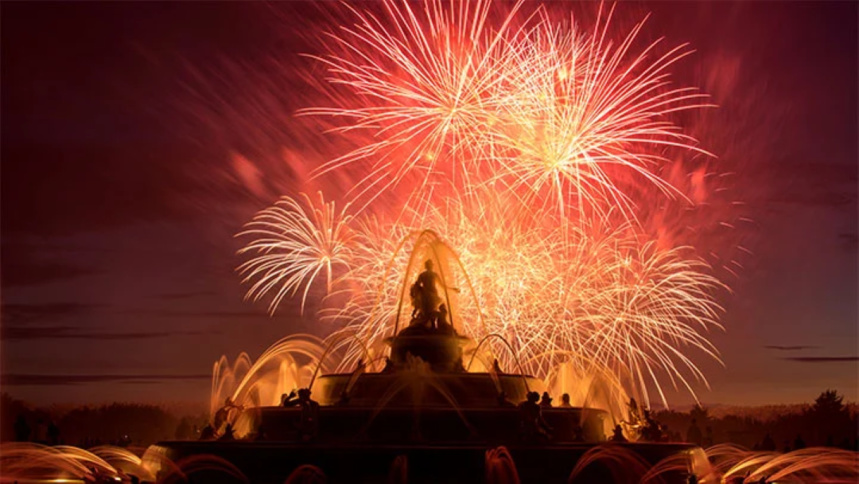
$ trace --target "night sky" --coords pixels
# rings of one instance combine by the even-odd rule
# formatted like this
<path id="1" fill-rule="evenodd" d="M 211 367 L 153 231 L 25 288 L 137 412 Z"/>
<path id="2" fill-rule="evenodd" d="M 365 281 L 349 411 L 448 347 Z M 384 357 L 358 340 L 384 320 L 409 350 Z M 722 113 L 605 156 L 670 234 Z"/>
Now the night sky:
<path id="1" fill-rule="evenodd" d="M 245 303 L 236 269 L 241 241 L 232 237 L 253 214 L 285 194 L 310 184 L 296 160 L 318 160 L 321 133 L 307 133 L 293 116 L 312 96 L 302 75 L 315 75 L 300 53 L 314 52 L 313 35 L 332 18 L 310 3 L 259 4 L 231 3 L 2 3 L 2 153 L 0 238 L 2 242 L 2 391 L 39 404 L 120 401 L 208 403 L 212 363 L 223 354 L 232 357 L 245 350 L 254 358 L 280 337 L 299 331 L 323 335 L 332 330 L 289 306 L 270 319 L 264 306 Z M 639 19 L 650 10 L 646 32 L 675 44 L 687 42 L 697 51 L 678 68 L 677 76 L 711 94 L 719 109 L 710 110 L 696 135 L 734 177 L 733 193 L 751 222 L 737 229 L 754 255 L 746 258 L 737 279 L 728 281 L 735 293 L 724 299 L 726 332 L 711 333 L 726 366 L 697 357 L 712 387 L 697 387 L 702 402 L 747 405 L 808 402 L 829 387 L 859 401 L 859 336 L 857 306 L 857 107 L 857 2 L 621 3 L 620 18 Z M 688 404 L 688 394 L 669 394 L 671 403 Z"/>

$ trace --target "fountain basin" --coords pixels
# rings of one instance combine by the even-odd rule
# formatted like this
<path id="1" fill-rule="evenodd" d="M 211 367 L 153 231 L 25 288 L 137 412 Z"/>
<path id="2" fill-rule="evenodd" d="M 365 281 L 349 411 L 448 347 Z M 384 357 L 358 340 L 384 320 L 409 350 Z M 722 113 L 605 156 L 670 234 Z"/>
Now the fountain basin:
<path id="1" fill-rule="evenodd" d="M 330 483 L 388 483 L 392 467 L 398 458 L 407 462 L 407 482 L 419 484 L 428 483 L 456 483 L 471 484 L 485 482 L 487 451 L 495 448 L 480 444 L 436 445 L 405 443 L 390 445 L 359 443 L 334 444 L 270 442 L 163 442 L 150 447 L 143 458 L 147 466 L 156 466 L 161 456 L 177 461 L 187 457 L 205 454 L 219 457 L 232 463 L 253 483 L 283 483 L 293 470 L 303 465 L 312 465 L 322 470 Z M 585 443 L 548 445 L 506 445 L 522 483 L 566 483 L 571 472 L 579 459 L 597 445 Z M 607 444 L 623 447 L 635 453 L 651 465 L 673 455 L 689 456 L 700 449 L 690 444 Z M 595 465 L 573 482 L 614 482 L 606 468 Z M 667 483 L 687 483 L 687 474 L 682 469 L 659 475 Z M 191 477 L 190 482 L 220 483 L 237 482 L 233 477 L 219 480 L 210 476 L 198 481 Z"/>

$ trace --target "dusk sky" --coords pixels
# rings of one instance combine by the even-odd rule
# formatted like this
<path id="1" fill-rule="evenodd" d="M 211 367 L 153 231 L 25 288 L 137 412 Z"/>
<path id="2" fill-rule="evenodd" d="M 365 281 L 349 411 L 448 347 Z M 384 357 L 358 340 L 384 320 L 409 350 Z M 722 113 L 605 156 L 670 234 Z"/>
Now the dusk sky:
<path id="1" fill-rule="evenodd" d="M 299 54 L 315 52 L 314 36 L 331 20 L 316 4 L 294 2 L 270 5 L 242 3 L 43 3 L 2 3 L 2 152 L 0 234 L 2 242 L 2 391 L 33 403 L 164 402 L 208 402 L 212 365 L 223 353 L 232 358 L 244 350 L 254 358 L 279 338 L 296 332 L 326 334 L 335 328 L 314 321 L 312 309 L 300 318 L 296 304 L 268 317 L 265 304 L 244 303 L 236 253 L 242 242 L 233 237 L 255 212 L 272 204 L 279 196 L 311 185 L 299 159 L 311 164 L 323 155 L 324 134 L 307 132 L 294 116 L 313 96 L 307 81 L 309 60 Z M 859 401 L 859 343 L 857 218 L 858 72 L 857 2 L 620 3 L 619 18 L 637 20 L 652 11 L 644 33 L 675 45 L 688 42 L 695 51 L 675 71 L 686 85 L 699 86 L 718 105 L 698 121 L 695 134 L 731 176 L 731 198 L 743 202 L 742 215 L 751 221 L 735 228 L 735 237 L 751 250 L 723 300 L 725 331 L 710 334 L 725 366 L 694 354 L 712 389 L 696 386 L 701 402 L 748 405 L 810 402 L 825 389 L 836 389 L 852 401 Z M 669 393 L 669 403 L 689 404 L 688 393 Z"/>

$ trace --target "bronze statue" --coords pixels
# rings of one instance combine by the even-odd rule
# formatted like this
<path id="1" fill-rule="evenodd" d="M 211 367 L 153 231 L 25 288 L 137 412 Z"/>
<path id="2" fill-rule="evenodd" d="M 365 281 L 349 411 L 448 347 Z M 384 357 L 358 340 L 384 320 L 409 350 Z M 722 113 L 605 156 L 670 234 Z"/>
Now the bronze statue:
<path id="1" fill-rule="evenodd" d="M 441 300 L 438 294 L 437 285 L 439 281 L 439 277 L 433 270 L 433 261 L 429 259 L 424 262 L 425 269 L 418 277 L 413 286 L 413 294 L 417 295 L 416 306 L 416 310 L 419 306 L 423 321 L 432 323 L 436 316 L 437 309 Z"/>
<path id="2" fill-rule="evenodd" d="M 453 328 L 448 320 L 449 310 L 445 304 L 441 304 L 442 300 L 438 291 L 439 286 L 458 292 L 458 288 L 449 288 L 444 285 L 439 275 L 433 271 L 433 263 L 432 259 L 427 259 L 424 264 L 425 270 L 419 275 L 410 289 L 410 295 L 413 308 L 410 325 L 424 325 L 431 329 L 441 329 L 449 332 Z"/>

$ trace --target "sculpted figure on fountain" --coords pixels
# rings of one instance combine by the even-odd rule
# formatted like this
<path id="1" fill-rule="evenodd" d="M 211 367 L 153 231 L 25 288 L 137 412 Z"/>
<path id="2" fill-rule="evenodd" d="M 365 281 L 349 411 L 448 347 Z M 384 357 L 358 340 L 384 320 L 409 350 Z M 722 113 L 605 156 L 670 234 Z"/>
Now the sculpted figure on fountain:
<path id="1" fill-rule="evenodd" d="M 448 320 L 448 307 L 443 303 L 438 290 L 440 287 L 458 292 L 458 288 L 448 288 L 433 269 L 433 263 L 432 259 L 427 259 L 424 264 L 425 270 L 418 277 L 410 289 L 410 293 L 413 309 L 411 316 L 410 326 L 423 326 L 429 329 L 436 329 L 448 333 L 456 333 Z"/>

